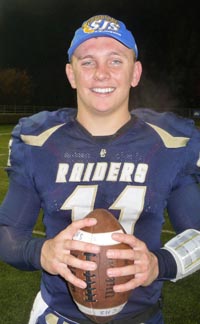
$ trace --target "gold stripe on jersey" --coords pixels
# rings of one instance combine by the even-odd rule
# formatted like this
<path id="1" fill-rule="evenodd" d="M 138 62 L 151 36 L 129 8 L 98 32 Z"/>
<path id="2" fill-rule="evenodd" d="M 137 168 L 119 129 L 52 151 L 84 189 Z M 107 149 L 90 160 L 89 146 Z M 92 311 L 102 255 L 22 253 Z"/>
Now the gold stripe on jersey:
<path id="1" fill-rule="evenodd" d="M 176 148 L 185 147 L 190 139 L 191 138 L 185 137 L 176 137 L 171 135 L 171 134 L 159 127 L 149 123 L 146 123 L 155 130 L 161 138 L 164 144 L 167 148 Z"/>
<path id="2" fill-rule="evenodd" d="M 47 324 L 57 324 L 59 320 L 59 317 L 56 315 L 52 313 L 51 313 L 47 315 L 46 314 L 45 319 Z M 65 324 L 69 324 L 69 322 L 64 321 L 61 323 Z"/>
<path id="3" fill-rule="evenodd" d="M 20 136 L 24 143 L 32 146 L 36 146 L 41 147 L 55 131 L 65 124 L 65 123 L 61 124 L 60 124 L 48 129 L 40 134 L 38 135 L 25 135 L 21 134 Z"/>

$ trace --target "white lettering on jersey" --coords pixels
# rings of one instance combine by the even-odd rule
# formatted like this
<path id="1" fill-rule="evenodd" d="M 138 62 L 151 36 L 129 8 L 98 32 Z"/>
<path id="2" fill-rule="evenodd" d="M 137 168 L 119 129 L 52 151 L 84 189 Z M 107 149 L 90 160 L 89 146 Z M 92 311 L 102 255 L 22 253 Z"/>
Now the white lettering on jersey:
<path id="1" fill-rule="evenodd" d="M 139 163 L 136 170 L 134 180 L 135 182 L 144 183 L 145 181 L 146 176 L 148 169 L 148 165 L 143 163 Z"/>
<path id="2" fill-rule="evenodd" d="M 139 163 L 136 167 L 134 163 L 110 162 L 112 163 L 104 162 L 98 162 L 96 163 L 75 163 L 71 170 L 68 163 L 59 163 L 58 167 L 56 179 L 56 183 L 77 182 L 93 182 L 95 181 L 130 182 L 144 183 L 145 182 L 148 169 L 148 165 L 144 163 Z"/>
<path id="3" fill-rule="evenodd" d="M 66 176 L 68 172 L 69 168 L 69 165 L 66 163 L 59 163 L 57 175 L 56 179 L 56 183 L 65 183 L 66 181 Z"/>
<path id="4" fill-rule="evenodd" d="M 131 177 L 135 168 L 135 164 L 133 163 L 124 163 L 121 174 L 120 179 L 119 181 L 130 182 L 132 181 Z"/>
<path id="5" fill-rule="evenodd" d="M 104 162 L 98 162 L 96 165 L 96 166 L 92 180 L 93 181 L 103 181 L 105 178 L 106 170 L 107 172 L 108 163 Z"/>
<path id="6" fill-rule="evenodd" d="M 94 163 L 88 163 L 86 167 L 85 173 L 84 174 L 83 181 L 88 181 L 89 183 L 91 175 L 94 168 L 95 163 L 94 165 Z"/>
<path id="7" fill-rule="evenodd" d="M 110 181 L 117 181 L 120 168 L 121 164 L 122 163 L 117 163 L 111 162 L 110 167 L 108 173 L 107 179 L 105 180 Z"/>
<path id="8" fill-rule="evenodd" d="M 84 163 L 75 163 L 71 173 L 71 175 L 69 179 L 69 182 L 79 182 L 81 181 L 81 177 L 83 172 L 84 167 Z"/>

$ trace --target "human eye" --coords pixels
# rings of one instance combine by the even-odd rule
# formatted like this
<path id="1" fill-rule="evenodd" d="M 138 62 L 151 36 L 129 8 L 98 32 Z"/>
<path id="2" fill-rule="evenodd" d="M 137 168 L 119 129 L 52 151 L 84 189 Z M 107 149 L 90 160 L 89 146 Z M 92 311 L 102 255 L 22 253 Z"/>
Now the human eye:
<path id="1" fill-rule="evenodd" d="M 121 65 L 122 64 L 122 60 L 118 58 L 114 58 L 116 59 L 113 59 L 112 64 L 115 65 Z"/>
<path id="2" fill-rule="evenodd" d="M 123 63 L 122 57 L 121 59 L 119 56 L 115 56 L 111 58 L 110 61 L 110 65 L 113 66 L 121 66 Z"/>
<path id="3" fill-rule="evenodd" d="M 95 66 L 95 61 L 91 59 L 84 59 L 83 61 L 82 59 L 81 65 L 85 67 L 91 67 Z"/>

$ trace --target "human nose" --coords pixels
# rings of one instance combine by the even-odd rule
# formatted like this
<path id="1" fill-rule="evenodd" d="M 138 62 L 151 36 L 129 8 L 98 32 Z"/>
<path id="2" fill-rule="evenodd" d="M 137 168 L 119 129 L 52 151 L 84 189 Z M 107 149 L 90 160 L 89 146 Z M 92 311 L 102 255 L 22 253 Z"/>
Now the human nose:
<path id="1" fill-rule="evenodd" d="M 109 70 L 107 66 L 106 65 L 102 63 L 103 64 L 99 64 L 96 66 L 95 75 L 94 73 L 94 78 L 97 80 L 101 80 L 108 79 L 110 74 L 109 75 Z"/>

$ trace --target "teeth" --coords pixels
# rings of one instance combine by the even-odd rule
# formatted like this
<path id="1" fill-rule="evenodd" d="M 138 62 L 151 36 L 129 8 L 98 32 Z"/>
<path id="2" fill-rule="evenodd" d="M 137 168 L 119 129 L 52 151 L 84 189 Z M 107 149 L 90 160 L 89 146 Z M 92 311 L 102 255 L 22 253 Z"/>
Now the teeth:
<path id="1" fill-rule="evenodd" d="M 110 93 L 114 91 L 114 88 L 93 88 L 92 91 L 97 93 L 101 93 L 105 94 L 106 93 Z"/>

